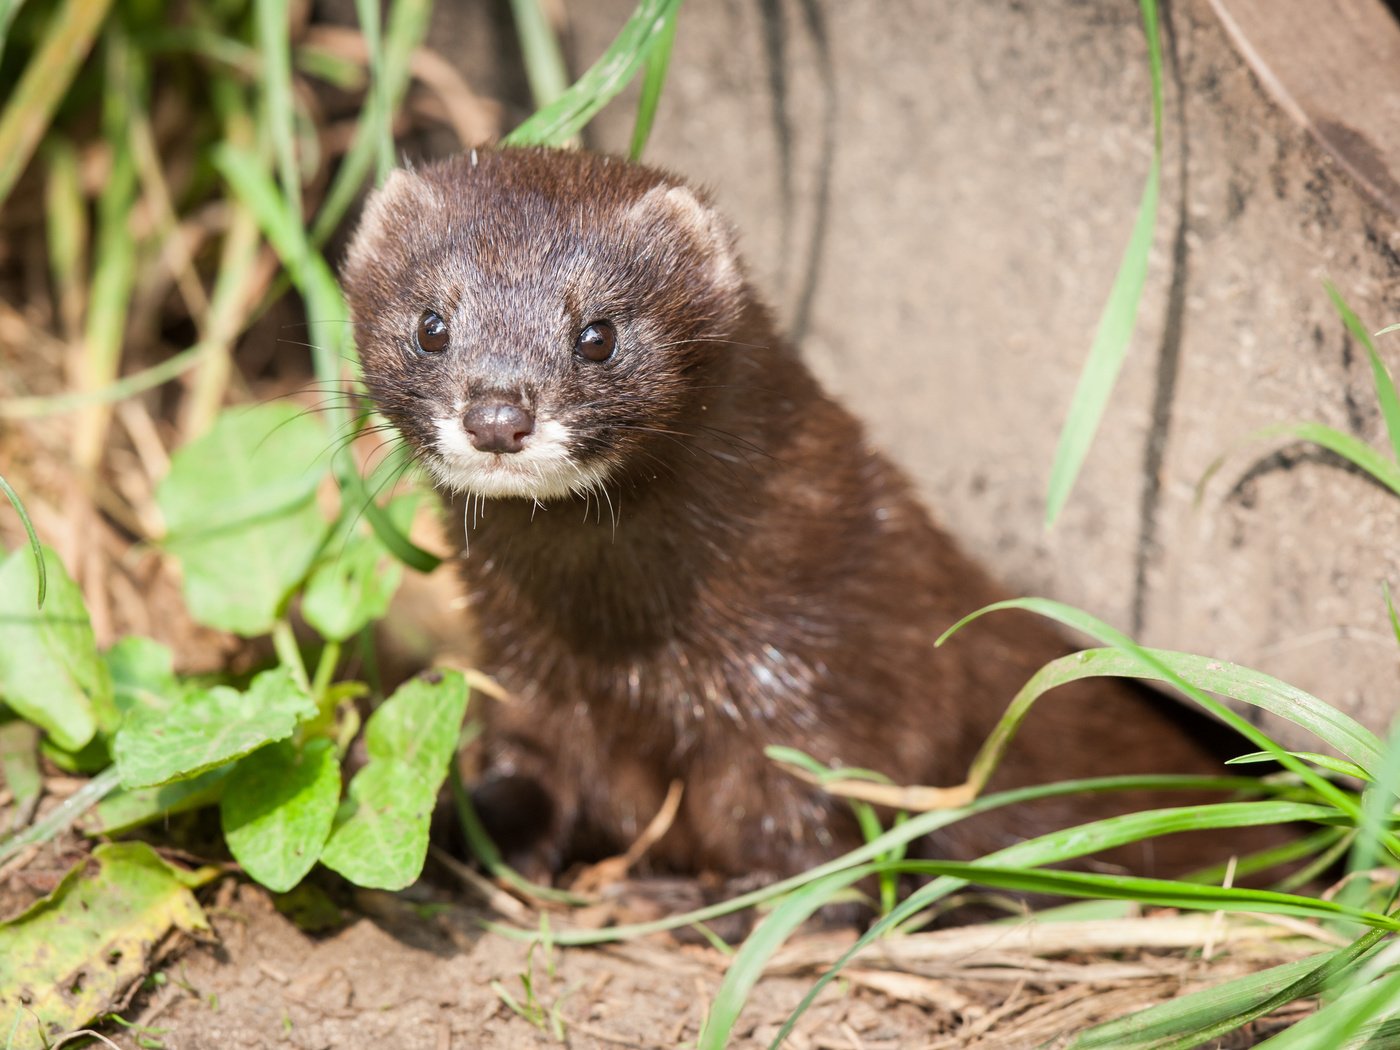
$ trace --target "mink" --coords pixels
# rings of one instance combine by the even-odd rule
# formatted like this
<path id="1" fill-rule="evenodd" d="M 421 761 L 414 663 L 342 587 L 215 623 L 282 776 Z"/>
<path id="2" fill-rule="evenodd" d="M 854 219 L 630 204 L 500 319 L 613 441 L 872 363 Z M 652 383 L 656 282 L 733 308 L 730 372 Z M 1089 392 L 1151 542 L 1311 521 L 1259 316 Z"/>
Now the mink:
<path id="1" fill-rule="evenodd" d="M 861 843 L 849 803 L 796 778 L 764 755 L 767 745 L 795 746 L 827 765 L 874 769 L 900 784 L 955 785 L 1010 699 L 1040 666 L 1070 650 L 1055 628 L 1023 612 L 984 617 L 940 649 L 933 643 L 953 621 L 1006 595 L 931 519 L 901 472 L 869 442 L 860 422 L 826 393 L 775 325 L 736 252 L 735 234 L 704 192 L 654 168 L 584 151 L 485 149 L 396 173 L 369 200 L 342 269 L 366 386 L 378 410 L 399 430 L 448 503 L 482 665 L 513 697 L 483 706 L 485 768 L 473 797 L 512 861 L 539 875 L 625 849 L 657 812 L 672 781 L 684 784 L 678 815 L 647 856 L 652 869 L 746 881 L 793 874 Z M 1056 691 L 1038 703 L 990 785 L 992 789 L 1122 773 L 1221 773 L 1222 738 L 1213 722 L 1118 680 L 1095 679 Z M 1079 795 L 998 810 L 948 827 L 918 845 L 922 856 L 969 860 L 1047 830 L 1142 806 L 1182 804 L 1180 794 Z M 1207 860 L 1200 843 L 1172 836 L 1114 857 L 1145 873 L 1174 873 Z"/>

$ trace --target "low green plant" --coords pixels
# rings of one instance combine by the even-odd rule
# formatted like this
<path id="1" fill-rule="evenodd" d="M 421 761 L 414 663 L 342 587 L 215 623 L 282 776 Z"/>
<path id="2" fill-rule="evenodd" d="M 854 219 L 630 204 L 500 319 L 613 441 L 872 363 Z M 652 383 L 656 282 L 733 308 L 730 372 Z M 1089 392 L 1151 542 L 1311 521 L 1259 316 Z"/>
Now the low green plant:
<path id="1" fill-rule="evenodd" d="M 350 781 L 343 804 L 341 761 L 360 724 L 356 699 L 369 693 L 366 684 L 335 678 L 343 645 L 385 612 L 402 569 L 348 501 L 329 522 L 316 503 L 327 468 L 322 424 L 288 404 L 274 403 L 223 414 L 207 434 L 178 451 L 156 497 L 170 529 L 163 544 L 180 562 L 187 608 L 197 622 L 247 637 L 272 636 L 279 663 L 244 682 L 175 676 L 170 652 L 149 639 L 132 636 L 99 653 L 78 590 L 51 552 L 44 552 L 53 586 L 44 611 L 31 607 L 34 564 L 27 551 L 14 551 L 0 568 L 0 592 L 8 606 L 0 630 L 0 688 L 8 705 L 46 733 L 50 757 L 69 769 L 96 769 L 112 761 L 120 787 L 97 805 L 89 831 L 120 832 L 193 806 L 218 804 L 229 850 L 251 876 L 276 891 L 290 890 L 319 860 L 361 885 L 399 889 L 417 878 L 427 849 L 427 821 L 455 747 L 467 704 L 467 683 L 457 671 L 408 682 L 374 711 L 364 729 L 369 761 Z M 316 635 L 314 668 L 308 668 L 292 629 L 293 604 Z M 416 496 L 392 500 L 385 512 L 405 528 Z"/>
<path id="2" fill-rule="evenodd" d="M 164 530 L 145 537 L 179 565 L 186 608 L 199 624 L 251 639 L 269 638 L 276 661 L 249 676 L 177 676 L 172 653 L 148 638 L 128 637 L 99 650 L 81 589 L 54 552 L 42 545 L 17 491 L 0 480 L 31 541 L 0 559 L 0 757 L 18 806 L 37 798 L 38 750 L 64 768 L 92 776 L 64 805 L 0 840 L 0 864 L 75 823 L 92 835 L 115 836 L 188 810 L 216 806 L 228 850 L 248 875 L 273 890 L 290 890 L 319 862 L 359 885 L 398 890 L 418 877 L 427 848 L 429 815 L 459 740 L 469 694 L 464 676 L 452 670 L 412 680 L 379 703 L 361 726 L 372 685 L 344 677 L 343 654 L 387 608 L 405 566 L 426 572 L 439 561 L 407 538 L 415 494 L 383 496 L 408 465 L 397 455 L 363 478 L 349 446 L 376 423 L 360 406 L 348 310 L 322 249 L 372 172 L 383 179 L 395 160 L 391 124 L 408 88 L 411 56 L 426 32 L 430 0 L 397 0 L 383 17 L 376 0 L 356 0 L 368 62 L 356 62 L 312 42 L 295 42 L 285 6 L 270 0 L 194 5 L 172 18 L 163 4 L 5 4 L 0 12 L 0 76 L 22 85 L 0 107 L 0 205 L 41 188 L 56 314 L 82 381 L 76 391 L 0 399 L 0 419 L 77 413 L 73 462 L 86 479 L 101 468 L 112 404 L 191 373 L 179 418 L 181 442 L 155 495 Z M 641 0 L 616 41 L 593 67 L 511 135 L 511 143 L 554 143 L 570 137 L 646 65 L 634 150 L 641 151 L 654 113 L 680 0 Z M 75 869 L 60 890 L 0 927 L 0 1015 L 11 1025 L 6 1047 L 39 1046 L 48 1031 L 74 1030 L 112 1001 L 106 984 L 81 1000 L 38 999 L 21 948 L 42 944 L 43 922 L 87 909 L 95 875 Z M 289 288 L 307 308 L 312 372 L 331 400 L 317 413 L 283 402 L 223 411 L 233 375 L 231 348 L 244 330 Z M 348 147 L 322 180 L 307 77 L 366 92 Z M 197 338 L 193 346 L 153 361 L 124 337 L 150 324 L 150 274 L 170 278 Z M 148 865 L 177 883 L 187 875 L 150 858 L 105 868 L 104 892 L 119 912 Z M 172 923 L 203 929 L 204 918 L 183 883 L 165 927 L 124 952 L 128 965 L 140 967 Z M 166 165 L 153 132 L 163 108 L 187 116 L 178 163 Z M 103 957 L 115 932 L 99 910 L 72 941 L 74 953 Z M 96 192 L 83 181 L 80 151 L 94 147 L 111 163 Z M 362 735 L 367 760 L 351 778 L 343 766 L 352 741 Z M 185 233 L 212 229 L 198 262 L 182 246 Z M 271 251 L 284 275 L 258 279 L 260 253 Z M 139 207 L 152 217 L 146 224 L 129 221 Z"/>
<path id="3" fill-rule="evenodd" d="M 569 992 L 556 996 L 547 1006 L 542 998 L 535 972 L 535 956 L 537 949 L 545 955 L 546 979 L 552 981 L 554 977 L 554 966 L 551 956 L 551 949 L 545 940 L 531 941 L 527 951 L 524 967 L 517 977 L 521 987 L 520 998 L 510 992 L 502 982 L 493 980 L 490 984 L 492 990 L 506 1007 L 542 1032 L 547 1033 L 558 1043 L 567 1044 L 567 1027 L 563 1015 L 563 1006 Z M 540 936 L 547 937 L 547 921 Z"/>

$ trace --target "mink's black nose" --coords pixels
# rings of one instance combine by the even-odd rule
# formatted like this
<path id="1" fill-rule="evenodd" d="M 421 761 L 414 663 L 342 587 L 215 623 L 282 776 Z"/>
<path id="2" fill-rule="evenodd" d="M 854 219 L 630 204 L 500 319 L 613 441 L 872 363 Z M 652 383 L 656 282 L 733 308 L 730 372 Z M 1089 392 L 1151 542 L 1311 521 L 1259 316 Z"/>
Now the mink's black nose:
<path id="1" fill-rule="evenodd" d="M 533 431 L 535 421 L 532 413 L 519 405 L 501 402 L 489 402 L 473 405 L 463 416 L 463 425 L 474 447 L 481 451 L 497 453 L 519 453 L 523 447 L 523 439 Z"/>

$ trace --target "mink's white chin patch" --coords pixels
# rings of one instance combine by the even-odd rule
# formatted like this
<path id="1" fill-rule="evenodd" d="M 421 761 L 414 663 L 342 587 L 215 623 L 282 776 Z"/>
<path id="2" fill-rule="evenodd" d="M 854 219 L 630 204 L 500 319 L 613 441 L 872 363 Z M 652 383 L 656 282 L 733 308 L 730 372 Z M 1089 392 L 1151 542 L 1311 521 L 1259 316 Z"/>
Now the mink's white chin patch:
<path id="1" fill-rule="evenodd" d="M 572 458 L 567 446 L 568 429 L 555 420 L 537 420 L 534 431 L 523 439 L 523 450 L 515 453 L 484 452 L 474 447 L 459 418 L 436 418 L 434 422 L 436 433 L 435 448 L 423 459 L 439 485 L 457 492 L 493 498 L 524 498 L 544 501 L 582 494 L 606 481 L 607 470 L 603 465 L 581 465 Z"/>

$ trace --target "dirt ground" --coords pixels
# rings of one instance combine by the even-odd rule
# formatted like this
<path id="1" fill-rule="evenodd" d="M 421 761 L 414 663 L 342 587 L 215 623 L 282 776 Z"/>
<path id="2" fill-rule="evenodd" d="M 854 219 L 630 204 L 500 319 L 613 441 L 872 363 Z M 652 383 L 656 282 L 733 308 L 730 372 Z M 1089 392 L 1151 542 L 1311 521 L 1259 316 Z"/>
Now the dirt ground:
<path id="1" fill-rule="evenodd" d="M 125 1015 L 140 1028 L 106 1027 L 106 1035 L 123 1050 L 155 1045 L 177 1050 L 283 1046 L 300 1050 L 445 1050 L 565 1046 L 579 1049 L 693 1047 L 728 960 L 714 947 L 679 944 L 667 935 L 611 947 L 537 949 L 482 929 L 479 920 L 501 917 L 460 901 L 424 909 L 392 895 L 362 894 L 355 903 L 364 913 L 326 936 L 307 935 L 279 912 L 265 892 L 229 879 L 215 890 L 207 908 L 216 934 L 210 943 L 187 943 L 164 961 Z M 1061 1047 L 1090 1024 L 1319 948 L 1263 924 L 1224 925 L 1211 917 L 1162 914 L 1144 919 L 1049 924 L 1026 921 L 915 934 L 877 948 L 825 990 L 786 1045 L 803 1050 Z M 845 932 L 802 935 L 784 948 L 754 992 L 734 1031 L 731 1047 L 768 1047 L 789 1012 L 854 934 Z M 1277 1019 L 1217 1046 L 1246 1047 L 1283 1024 Z M 520 1014 L 533 1006 L 541 1012 L 533 1022 Z"/>

